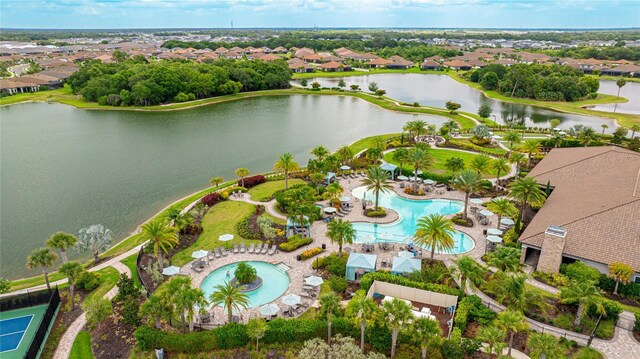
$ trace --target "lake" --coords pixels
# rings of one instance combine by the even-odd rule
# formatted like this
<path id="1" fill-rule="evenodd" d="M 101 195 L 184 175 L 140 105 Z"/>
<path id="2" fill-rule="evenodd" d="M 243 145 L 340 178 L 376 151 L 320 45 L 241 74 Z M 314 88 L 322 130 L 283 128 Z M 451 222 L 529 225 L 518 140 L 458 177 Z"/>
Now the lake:
<path id="1" fill-rule="evenodd" d="M 297 95 L 254 98 L 186 110 L 165 112 L 101 111 L 82 110 L 59 104 L 32 103 L 0 107 L 0 222 L 0 276 L 10 278 L 26 275 L 25 258 L 35 248 L 43 245 L 51 233 L 60 230 L 77 233 L 80 228 L 99 222 L 114 231 L 114 239 L 121 240 L 139 224 L 173 201 L 207 186 L 209 178 L 217 175 L 232 180 L 234 168 L 247 167 L 254 173 L 270 171 L 278 153 L 291 152 L 301 165 L 306 165 L 310 150 L 320 143 L 334 150 L 365 136 L 399 132 L 407 121 L 419 118 L 439 126 L 446 120 L 441 117 L 398 113 L 381 109 L 362 100 L 350 97 Z M 33 276 L 39 271 L 28 271 Z"/>
<path id="2" fill-rule="evenodd" d="M 381 89 L 386 90 L 386 95 L 401 102 L 412 103 L 417 102 L 422 105 L 444 108 L 446 101 L 452 101 L 462 104 L 461 110 L 475 114 L 482 103 L 491 105 L 493 118 L 500 123 L 514 123 L 519 124 L 523 122 L 532 127 L 548 127 L 548 121 L 553 118 L 558 118 L 561 122 L 560 128 L 566 129 L 578 124 L 588 125 L 600 132 L 601 124 L 606 124 L 610 127 L 605 132 L 612 133 L 616 128 L 615 120 L 598 117 L 564 113 L 549 110 L 534 106 L 510 103 L 488 98 L 481 92 L 454 80 L 447 75 L 427 74 L 371 74 L 373 75 L 356 76 L 340 78 L 316 78 L 308 79 L 309 84 L 315 81 L 319 82 L 323 87 L 336 87 L 341 78 L 346 82 L 347 90 L 351 84 L 358 84 L 362 90 L 368 91 L 368 84 L 375 81 Z"/>
<path id="3" fill-rule="evenodd" d="M 606 104 L 593 106 L 591 109 L 602 111 L 613 112 L 623 113 L 634 114 L 640 114 L 640 83 L 636 82 L 628 82 L 620 90 L 619 96 L 626 98 L 630 101 L 625 103 L 613 104 Z M 616 81 L 605 80 L 601 80 L 600 83 L 599 93 L 614 95 L 618 96 L 618 86 L 616 85 Z"/>

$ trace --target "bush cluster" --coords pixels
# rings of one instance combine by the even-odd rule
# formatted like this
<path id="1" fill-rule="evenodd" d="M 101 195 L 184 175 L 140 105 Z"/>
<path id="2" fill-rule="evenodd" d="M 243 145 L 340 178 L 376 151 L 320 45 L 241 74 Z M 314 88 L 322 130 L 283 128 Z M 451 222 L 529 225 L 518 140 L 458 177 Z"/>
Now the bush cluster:
<path id="1" fill-rule="evenodd" d="M 460 301 L 456 309 L 454 324 L 454 327 L 464 331 L 470 321 L 477 321 L 482 325 L 486 325 L 492 322 L 496 318 L 496 313 L 490 310 L 490 309 L 483 305 L 481 299 L 475 295 L 471 295 L 464 298 Z"/>
<path id="2" fill-rule="evenodd" d="M 593 282 L 597 285 L 600 279 L 600 272 L 596 269 L 587 265 L 580 261 L 575 262 L 570 264 L 562 264 L 560 268 L 560 272 L 568 277 L 572 280 L 580 282 L 589 281 Z"/>
<path id="3" fill-rule="evenodd" d="M 510 246 L 517 245 L 517 241 L 519 237 L 519 236 L 515 230 L 515 227 L 512 227 L 504 233 L 503 237 L 503 241 L 505 245 Z"/>
<path id="4" fill-rule="evenodd" d="M 253 214 L 250 214 L 238 222 L 235 227 L 237 234 L 246 239 L 257 240 L 262 238 L 262 235 L 259 229 L 254 229 L 251 223 L 251 219 L 253 216 Z"/>
<path id="5" fill-rule="evenodd" d="M 328 278 L 328 283 L 330 287 L 334 292 L 339 293 L 344 293 L 348 286 L 348 282 L 347 281 L 344 277 L 344 273 L 343 272 L 343 276 L 331 275 L 329 279 Z"/>
<path id="6" fill-rule="evenodd" d="M 570 281 L 569 277 L 561 273 L 548 273 L 536 271 L 533 273 L 533 277 L 541 281 L 554 287 L 559 288 L 568 285 Z"/>
<path id="7" fill-rule="evenodd" d="M 634 330 L 639 333 L 640 333 L 640 312 L 636 312 L 635 315 L 635 321 Z"/>
<path id="8" fill-rule="evenodd" d="M 290 252 L 295 250 L 301 247 L 309 244 L 312 243 L 312 239 L 307 237 L 308 238 L 304 238 L 299 235 L 295 235 L 289 238 L 288 238 L 287 242 L 284 242 L 279 245 L 279 249 L 285 252 Z"/>
<path id="9" fill-rule="evenodd" d="M 380 207 L 380 208 L 376 210 L 372 208 L 370 209 L 365 210 L 365 212 L 364 214 L 368 217 L 377 218 L 381 218 L 386 216 L 386 212 L 385 209 Z"/>
<path id="10" fill-rule="evenodd" d="M 301 258 L 301 260 L 305 260 L 313 257 L 319 254 L 325 252 L 323 251 L 325 250 L 320 247 L 315 247 L 304 251 L 300 254 Z"/>
<path id="11" fill-rule="evenodd" d="M 84 271 L 77 280 L 75 284 L 77 288 L 87 291 L 92 291 L 97 288 L 100 284 L 100 275 L 94 272 Z"/>
<path id="12" fill-rule="evenodd" d="M 316 261 L 314 261 L 313 266 L 314 269 L 322 268 L 326 268 L 329 273 L 336 276 L 343 276 L 346 271 L 346 264 L 348 260 L 347 256 L 338 257 L 338 254 L 331 254 L 331 255 L 320 258 Z"/>
<path id="13" fill-rule="evenodd" d="M 244 187 L 248 189 L 258 185 L 266 182 L 266 180 L 265 176 L 261 175 L 253 175 L 255 176 L 245 177 L 244 180 Z M 242 180 L 238 180 L 237 185 L 238 187 L 242 186 Z"/>
<path id="14" fill-rule="evenodd" d="M 378 281 L 401 285 L 403 286 L 425 290 L 445 294 L 457 296 L 462 296 L 463 294 L 460 290 L 439 284 L 416 282 L 408 279 L 404 277 L 395 275 L 388 272 L 371 272 L 366 274 L 361 278 L 360 288 L 366 291 L 368 291 L 374 281 Z"/>
<path id="15" fill-rule="evenodd" d="M 221 194 L 217 192 L 213 192 L 204 196 L 201 201 L 204 204 L 210 207 L 223 200 L 222 199 Z"/>
<path id="16" fill-rule="evenodd" d="M 640 284 L 632 282 L 627 284 L 620 283 L 618 287 L 618 294 L 622 296 L 634 299 L 640 302 Z M 605 274 L 600 274 L 599 287 L 604 290 L 609 292 L 613 292 L 615 285 L 615 280 L 609 277 Z"/>

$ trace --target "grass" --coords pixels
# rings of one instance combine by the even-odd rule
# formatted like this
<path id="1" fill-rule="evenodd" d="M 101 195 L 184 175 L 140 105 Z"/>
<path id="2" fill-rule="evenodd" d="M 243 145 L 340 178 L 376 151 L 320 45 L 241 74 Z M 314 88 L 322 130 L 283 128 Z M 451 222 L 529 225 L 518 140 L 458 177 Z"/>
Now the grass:
<path id="1" fill-rule="evenodd" d="M 433 166 L 429 168 L 429 172 L 448 175 L 452 173 L 446 169 L 445 165 L 447 159 L 457 157 L 463 159 L 467 168 L 475 155 L 470 153 L 444 149 L 432 149 L 428 152 L 433 156 L 435 161 Z M 393 160 L 393 152 L 388 152 L 384 157 L 385 161 L 398 165 L 399 163 Z M 494 169 L 489 169 L 483 172 L 484 177 L 495 177 L 496 173 Z M 413 169 L 410 163 L 403 163 L 403 169 L 407 172 L 412 172 Z"/>
<path id="2" fill-rule="evenodd" d="M 356 154 L 374 145 L 374 139 L 378 138 L 382 138 L 386 140 L 390 139 L 390 138 L 402 136 L 399 132 L 394 134 L 388 134 L 373 136 L 366 137 L 358 140 L 352 143 L 349 147 L 355 155 Z"/>
<path id="3" fill-rule="evenodd" d="M 317 310 L 316 308 L 310 308 L 300 316 L 299 319 L 314 319 L 316 318 Z M 329 284 L 326 280 L 322 285 L 321 283 L 320 291 L 318 297 L 318 298 L 325 294 L 332 293 L 333 293 L 333 291 L 329 285 Z"/>
<path id="4" fill-rule="evenodd" d="M 588 347 L 583 347 L 570 358 L 575 359 L 599 359 L 603 358 L 602 354 L 596 350 Z"/>
<path id="5" fill-rule="evenodd" d="M 85 301 L 95 297 L 103 297 L 110 290 L 116 285 L 119 278 L 119 272 L 115 269 L 111 267 L 107 267 L 96 272 L 100 275 L 100 285 L 86 296 Z"/>
<path id="6" fill-rule="evenodd" d="M 142 286 L 138 277 L 137 272 L 136 264 L 137 258 L 137 254 L 134 254 L 122 260 L 121 259 L 121 263 L 125 264 L 129 269 L 131 272 L 131 276 L 136 286 L 140 287 Z"/>
<path id="7" fill-rule="evenodd" d="M 276 181 L 269 181 L 251 188 L 248 192 L 253 200 L 260 201 L 264 199 L 270 199 L 273 197 L 274 193 L 285 188 L 285 180 L 278 180 Z M 305 183 L 303 180 L 294 178 L 288 180 L 290 186 Z"/>
<path id="8" fill-rule="evenodd" d="M 92 352 L 91 343 L 91 334 L 86 331 L 80 331 L 74 341 L 70 354 L 69 359 L 91 359 L 95 357 Z"/>
<path id="9" fill-rule="evenodd" d="M 624 310 L 634 313 L 639 313 L 640 311 L 640 307 L 630 305 L 621 303 L 622 302 L 618 302 Z"/>
<path id="10" fill-rule="evenodd" d="M 255 206 L 244 202 L 234 201 L 224 201 L 213 206 L 207 213 L 202 221 L 203 231 L 197 241 L 191 246 L 175 254 L 172 259 L 172 265 L 181 266 L 192 260 L 191 253 L 201 249 L 208 250 L 231 243 L 255 243 L 258 241 L 247 240 L 239 236 L 236 231 L 235 227 L 238 222 L 255 211 Z M 226 233 L 232 234 L 236 237 L 231 241 L 227 242 L 222 242 L 218 240 L 219 236 Z"/>

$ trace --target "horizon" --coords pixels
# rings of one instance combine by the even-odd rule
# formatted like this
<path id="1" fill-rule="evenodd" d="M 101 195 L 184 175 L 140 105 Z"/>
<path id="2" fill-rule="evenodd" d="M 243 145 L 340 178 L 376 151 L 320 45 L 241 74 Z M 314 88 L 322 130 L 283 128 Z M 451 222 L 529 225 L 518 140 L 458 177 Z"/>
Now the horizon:
<path id="1" fill-rule="evenodd" d="M 479 30 L 490 31 L 536 31 L 540 32 L 553 31 L 559 32 L 618 31 L 640 31 L 640 26 L 626 27 L 617 27 L 585 28 L 573 27 L 559 28 L 547 27 L 533 28 L 493 27 L 363 27 L 259 27 L 187 27 L 152 27 L 92 28 L 30 28 L 4 27 L 0 26 L 0 31 L 103 31 L 107 32 L 116 31 L 138 31 L 161 30 L 203 31 L 216 30 L 228 30 L 232 31 L 253 30 L 305 30 L 309 31 L 314 30 L 398 30 L 405 31 L 409 30 L 426 31 L 449 31 L 453 32 L 462 31 L 475 31 Z"/>

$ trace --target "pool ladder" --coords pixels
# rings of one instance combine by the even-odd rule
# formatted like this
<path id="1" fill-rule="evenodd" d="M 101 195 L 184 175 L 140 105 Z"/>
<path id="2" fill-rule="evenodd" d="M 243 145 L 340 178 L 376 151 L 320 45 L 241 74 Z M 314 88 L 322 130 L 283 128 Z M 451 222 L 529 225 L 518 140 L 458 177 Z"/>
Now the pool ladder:
<path id="1" fill-rule="evenodd" d="M 284 274 L 288 274 L 287 273 L 291 268 L 287 265 L 281 262 L 276 265 L 276 270 Z"/>

